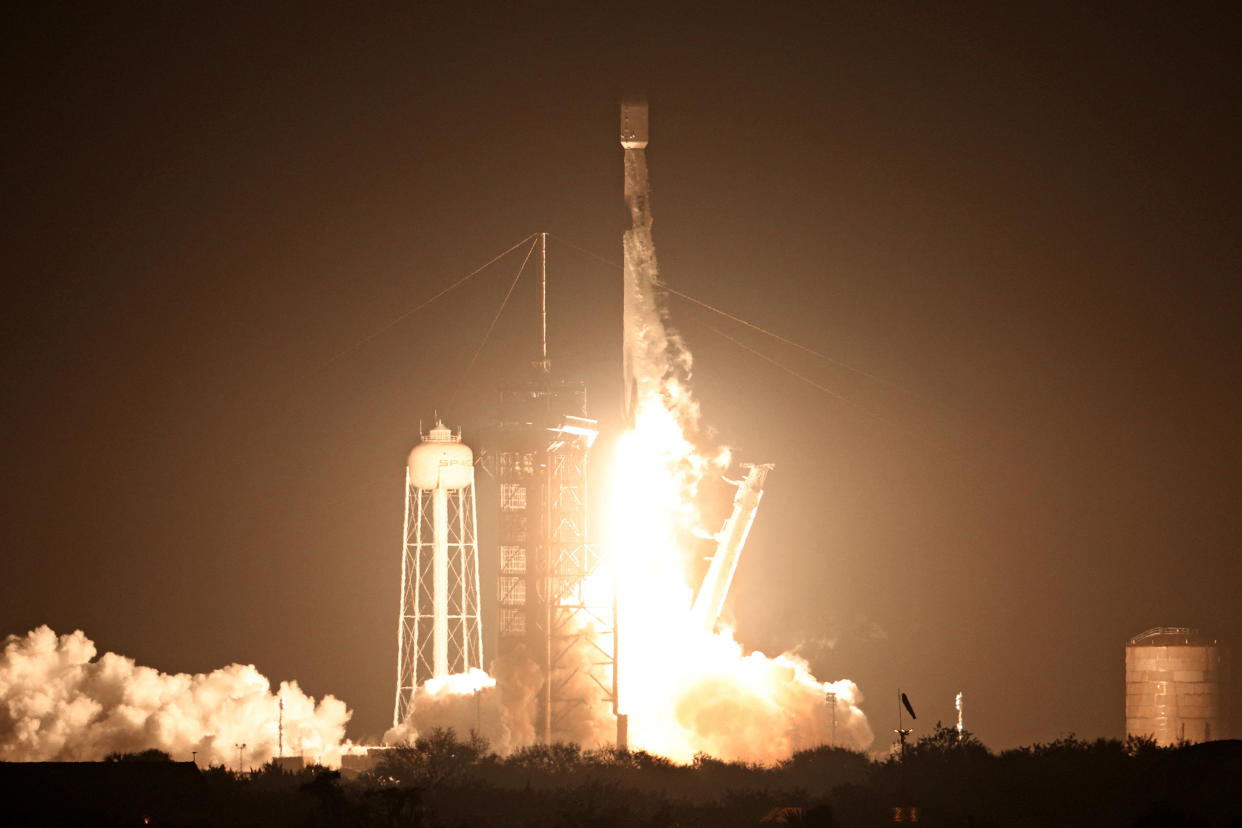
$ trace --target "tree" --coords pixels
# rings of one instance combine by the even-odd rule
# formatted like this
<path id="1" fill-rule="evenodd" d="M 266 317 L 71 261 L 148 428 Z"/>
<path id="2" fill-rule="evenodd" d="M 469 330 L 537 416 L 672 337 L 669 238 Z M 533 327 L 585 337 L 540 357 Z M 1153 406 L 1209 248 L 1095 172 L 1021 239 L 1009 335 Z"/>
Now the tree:
<path id="1" fill-rule="evenodd" d="M 137 752 L 115 752 L 108 754 L 105 758 L 104 762 L 171 762 L 172 758 L 167 752 L 153 748 Z"/>

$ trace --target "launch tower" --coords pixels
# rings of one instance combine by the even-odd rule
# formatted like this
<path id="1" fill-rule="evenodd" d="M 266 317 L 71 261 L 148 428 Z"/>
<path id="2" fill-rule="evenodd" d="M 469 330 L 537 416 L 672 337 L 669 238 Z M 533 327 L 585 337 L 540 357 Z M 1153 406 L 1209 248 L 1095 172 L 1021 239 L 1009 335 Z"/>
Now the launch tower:
<path id="1" fill-rule="evenodd" d="M 581 740 L 582 729 L 575 726 L 596 703 L 611 703 L 614 642 L 614 617 L 610 598 L 587 593 L 587 581 L 607 563 L 600 549 L 588 542 L 586 459 L 598 433 L 596 421 L 586 418 L 586 391 L 584 382 L 553 378 L 547 354 L 546 327 L 546 234 L 542 234 L 544 264 L 541 281 L 541 358 L 533 363 L 529 380 L 500 389 L 498 430 L 490 456 L 499 485 L 498 656 L 527 657 L 538 666 L 544 680 L 537 696 L 533 726 L 539 742 Z"/>

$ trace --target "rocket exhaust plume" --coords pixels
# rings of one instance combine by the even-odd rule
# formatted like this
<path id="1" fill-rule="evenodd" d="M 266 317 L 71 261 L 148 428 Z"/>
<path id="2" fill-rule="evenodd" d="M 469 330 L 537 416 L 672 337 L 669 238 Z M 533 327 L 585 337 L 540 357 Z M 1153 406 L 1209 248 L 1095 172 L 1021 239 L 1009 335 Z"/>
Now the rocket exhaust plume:
<path id="1" fill-rule="evenodd" d="M 798 656 L 746 653 L 728 628 L 715 631 L 745 536 L 754 518 L 768 466 L 753 466 L 738 490 L 733 515 L 718 532 L 707 526 L 698 506 L 702 487 L 727 471 L 732 462 L 729 449 L 708 450 L 701 445 L 700 411 L 689 384 L 694 363 L 684 341 L 667 327 L 668 312 L 658 280 L 645 156 L 648 138 L 646 101 L 630 99 L 622 103 L 622 143 L 625 159 L 625 194 L 633 225 L 624 235 L 624 376 L 628 430 L 620 440 L 612 468 L 609 547 L 614 558 L 617 583 L 617 710 L 628 717 L 629 745 L 687 761 L 700 751 L 726 759 L 773 762 L 829 740 L 834 716 L 841 743 L 861 749 L 872 743 L 872 732 L 858 704 L 863 698 L 852 681 L 820 682 Z M 718 546 L 697 599 L 688 570 L 697 541 L 714 536 Z"/>
<path id="2" fill-rule="evenodd" d="M 283 682 L 274 695 L 268 680 L 251 665 L 233 664 L 206 674 L 165 674 L 110 651 L 96 659 L 96 646 L 80 631 L 58 637 L 46 624 L 22 636 L 8 636 L 0 662 L 0 761 L 99 761 L 111 753 L 159 749 L 184 762 L 196 751 L 199 764 L 237 767 L 239 743 L 248 745 L 241 761 L 244 767 L 259 766 L 277 755 L 282 737 L 286 748 L 327 765 L 339 765 L 343 750 L 345 726 L 351 715 L 343 702 L 329 695 L 318 702 L 301 691 L 296 682 Z M 280 698 L 284 698 L 283 723 Z"/>

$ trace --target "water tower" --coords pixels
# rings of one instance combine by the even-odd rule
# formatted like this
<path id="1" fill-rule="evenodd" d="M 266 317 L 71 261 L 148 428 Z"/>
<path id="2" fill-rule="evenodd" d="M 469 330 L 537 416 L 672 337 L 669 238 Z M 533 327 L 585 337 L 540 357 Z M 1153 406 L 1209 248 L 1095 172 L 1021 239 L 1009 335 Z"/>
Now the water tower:
<path id="1" fill-rule="evenodd" d="M 416 689 L 428 679 L 482 668 L 482 643 L 479 610 L 479 586 L 473 451 L 439 421 L 409 454 L 406 472 L 405 538 L 403 546 L 401 596 L 398 636 L 398 677 L 393 726 L 402 723 L 411 713 Z"/>
<path id="2" fill-rule="evenodd" d="M 1223 650 L 1217 641 L 1187 627 L 1157 627 L 1129 639 L 1126 648 L 1126 698 L 1125 711 L 1127 736 L 1153 737 L 1159 745 L 1166 746 L 1182 742 L 1200 742 L 1227 738 L 1222 694 Z"/>

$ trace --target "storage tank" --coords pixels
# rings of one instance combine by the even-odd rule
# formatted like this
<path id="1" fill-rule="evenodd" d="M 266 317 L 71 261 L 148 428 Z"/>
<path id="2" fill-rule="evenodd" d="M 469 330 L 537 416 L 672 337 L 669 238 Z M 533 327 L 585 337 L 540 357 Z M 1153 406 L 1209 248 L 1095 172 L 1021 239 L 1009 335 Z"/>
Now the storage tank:
<path id="1" fill-rule="evenodd" d="M 1183 740 L 1194 743 L 1226 738 L 1221 681 L 1223 677 L 1223 651 L 1218 642 L 1188 627 L 1157 627 L 1129 639 L 1126 648 L 1126 736 L 1153 737 L 1159 745 L 1168 746 Z"/>
<path id="2" fill-rule="evenodd" d="M 439 422 L 410 453 L 407 461 L 404 533 L 398 627 L 398 674 L 394 713 L 394 727 L 409 719 L 418 688 L 429 679 L 482 668 L 482 645 L 474 483 L 473 452 L 449 429 Z"/>
<path id="3" fill-rule="evenodd" d="M 437 424 L 410 453 L 408 460 L 411 484 L 417 488 L 428 491 L 435 489 L 440 485 L 447 489 L 460 489 L 473 484 L 474 475 L 472 450 L 461 442 L 460 434 L 456 435 L 441 423 Z"/>

